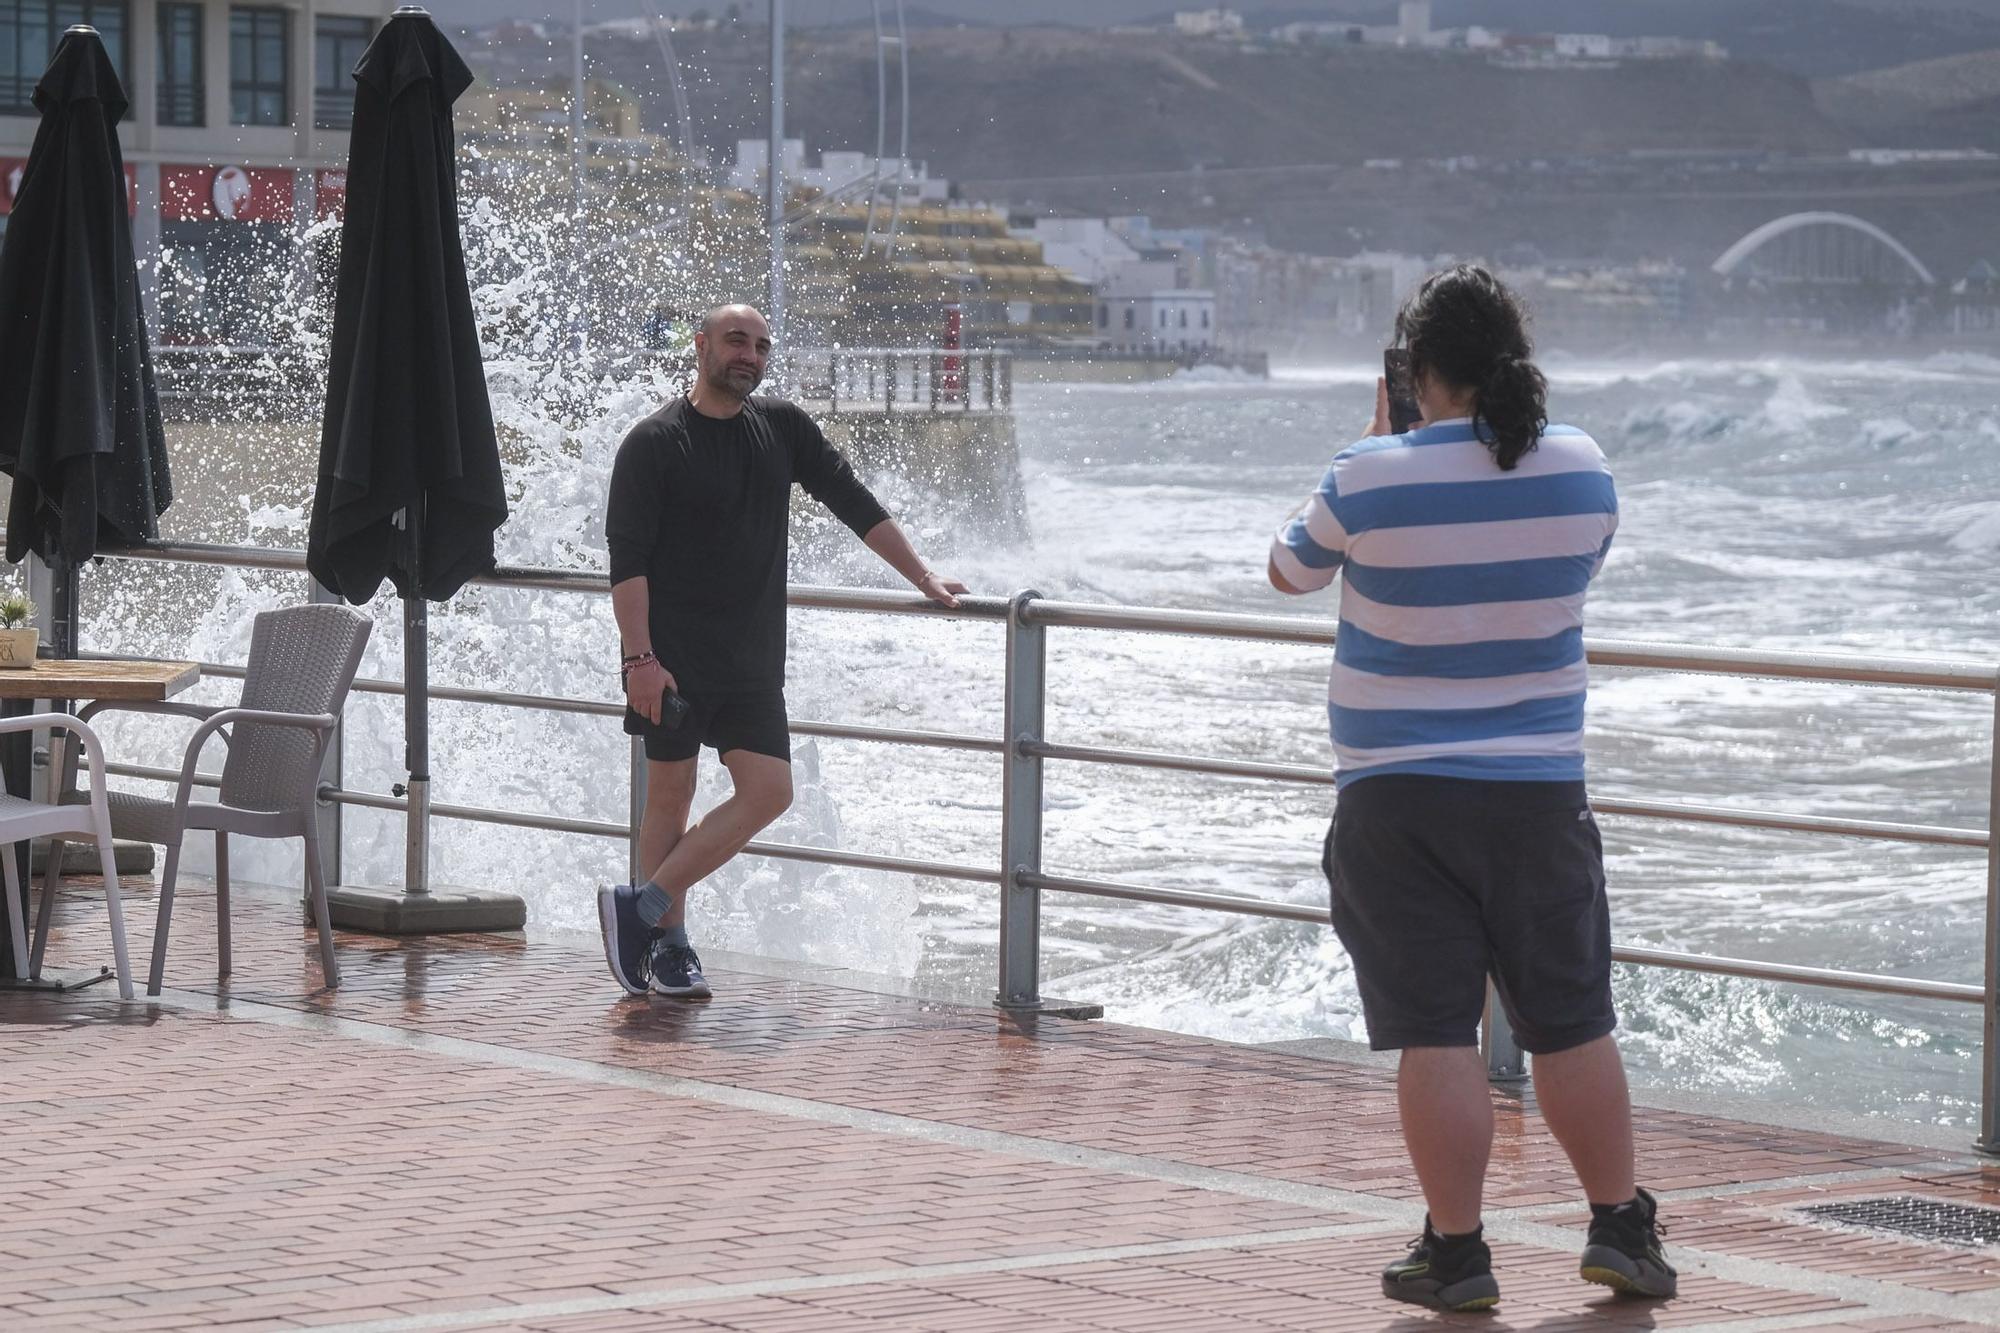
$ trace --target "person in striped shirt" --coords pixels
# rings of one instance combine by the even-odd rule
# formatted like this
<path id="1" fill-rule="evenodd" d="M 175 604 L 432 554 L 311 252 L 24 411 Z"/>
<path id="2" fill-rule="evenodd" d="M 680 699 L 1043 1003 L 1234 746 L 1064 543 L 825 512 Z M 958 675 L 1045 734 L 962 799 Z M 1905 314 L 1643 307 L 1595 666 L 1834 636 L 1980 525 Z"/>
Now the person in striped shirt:
<path id="1" fill-rule="evenodd" d="M 1407 347 L 1422 420 L 1412 432 L 1391 435 L 1383 382 L 1369 436 L 1336 455 L 1319 485 L 1281 527 L 1270 549 L 1269 580 L 1283 593 L 1308 593 L 1343 579 L 1328 708 L 1339 797 L 1324 851 L 1333 925 L 1354 963 L 1371 1047 L 1401 1050 L 1397 1093 L 1403 1132 L 1429 1211 L 1421 1238 L 1382 1274 L 1385 1295 L 1438 1309 L 1484 1309 L 1500 1298 L 1479 1217 L 1494 1124 L 1478 1037 L 1489 973 L 1532 1065 L 1538 1105 L 1577 1173 L 1593 1212 L 1580 1275 L 1629 1294 L 1671 1298 L 1677 1279 L 1659 1243 L 1654 1196 L 1635 1185 L 1629 1096 L 1613 1030 L 1609 927 L 1601 844 L 1584 788 L 1584 595 L 1610 549 L 1619 511 L 1605 456 L 1585 431 L 1547 422 L 1544 378 L 1532 363 L 1521 304 L 1492 274 L 1468 264 L 1429 276 L 1398 314 L 1397 340 Z"/>

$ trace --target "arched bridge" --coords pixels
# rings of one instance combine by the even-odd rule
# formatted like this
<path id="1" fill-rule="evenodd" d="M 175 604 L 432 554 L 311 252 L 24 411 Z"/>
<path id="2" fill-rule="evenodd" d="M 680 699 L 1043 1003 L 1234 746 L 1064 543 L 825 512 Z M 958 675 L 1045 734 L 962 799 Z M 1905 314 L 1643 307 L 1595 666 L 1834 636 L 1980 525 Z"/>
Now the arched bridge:
<path id="1" fill-rule="evenodd" d="M 1736 276 L 1811 282 L 1875 282 L 1935 285 L 1934 275 L 1900 242 L 1877 225 L 1848 214 L 1829 212 L 1800 212 L 1775 219 L 1756 228 L 1726 250 L 1711 266 L 1714 272 L 1725 277 Z"/>

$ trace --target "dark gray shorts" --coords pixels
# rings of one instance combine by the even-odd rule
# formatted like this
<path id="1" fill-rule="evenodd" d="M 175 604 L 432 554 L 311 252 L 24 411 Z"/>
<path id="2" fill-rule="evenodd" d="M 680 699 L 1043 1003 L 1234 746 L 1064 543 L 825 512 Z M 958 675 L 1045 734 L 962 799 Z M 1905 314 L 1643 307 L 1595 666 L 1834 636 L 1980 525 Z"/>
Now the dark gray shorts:
<path id="1" fill-rule="evenodd" d="M 1477 1045 L 1488 974 L 1492 975 L 1521 1049 L 1540 1055 L 1567 1050 L 1604 1035 L 1616 1027 L 1610 984 L 1610 935 L 1601 842 L 1582 783 L 1489 781 L 1387 773 L 1357 780 L 1341 791 L 1322 861 L 1331 889 L 1331 922 L 1355 966 L 1371 1049 Z"/>
<path id="2" fill-rule="evenodd" d="M 782 689 L 740 692 L 702 692 L 686 694 L 690 712 L 677 728 L 665 728 L 651 723 L 628 707 L 625 716 L 625 734 L 642 736 L 648 760 L 675 762 L 695 757 L 704 743 L 723 756 L 739 748 L 790 762 L 788 713 Z"/>

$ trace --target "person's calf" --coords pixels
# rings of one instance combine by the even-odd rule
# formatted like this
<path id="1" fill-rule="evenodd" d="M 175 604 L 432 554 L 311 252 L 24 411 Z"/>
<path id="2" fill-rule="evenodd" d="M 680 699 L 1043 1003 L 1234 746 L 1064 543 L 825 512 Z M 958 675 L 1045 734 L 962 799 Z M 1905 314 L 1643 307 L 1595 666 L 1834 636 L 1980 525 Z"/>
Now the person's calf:
<path id="1" fill-rule="evenodd" d="M 1634 1157 L 1629 1093 L 1615 1038 L 1606 1035 L 1560 1051 L 1534 1055 L 1532 1068 L 1537 1104 L 1546 1124 L 1568 1157 L 1589 1201 L 1594 1204 L 1619 1204 L 1635 1197 Z"/>
<path id="2" fill-rule="evenodd" d="M 1398 1110 L 1405 1142 L 1433 1221 L 1450 1234 L 1472 1233 L 1480 1227 L 1481 1201 L 1493 1130 L 1491 1095 L 1484 1064 L 1475 1046 L 1409 1046 L 1402 1050 L 1397 1077 Z"/>

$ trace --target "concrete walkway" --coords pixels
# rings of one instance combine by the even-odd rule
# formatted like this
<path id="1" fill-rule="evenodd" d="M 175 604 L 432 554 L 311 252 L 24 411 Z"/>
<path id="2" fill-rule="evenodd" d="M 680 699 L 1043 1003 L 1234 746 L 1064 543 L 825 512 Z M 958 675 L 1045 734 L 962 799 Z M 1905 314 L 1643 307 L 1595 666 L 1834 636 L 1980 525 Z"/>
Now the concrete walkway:
<path id="1" fill-rule="evenodd" d="M 1617 1298 L 1574 1277 L 1584 1218 L 1559 1152 L 1532 1111 L 1503 1093 L 1487 1222 L 1504 1295 L 1494 1315 L 1436 1317 L 1382 1300 L 1375 1274 L 1414 1234 L 1422 1214 L 1395 1131 L 1393 1091 L 1380 1069 L 1094 1022 L 1036 1021 L 765 973 L 715 968 L 712 1004 L 622 998 L 593 942 L 474 935 L 404 942 L 342 935 L 343 988 L 323 991 L 311 937 L 280 897 L 238 890 L 233 978 L 216 984 L 212 895 L 196 880 L 180 896 L 164 1001 L 121 1004 L 108 985 L 64 997 L 0 992 L 0 1330 L 217 1328 L 634 1330 L 1144 1330 L 1549 1329 L 1908 1330 L 2000 1327 L 2000 1248 L 1955 1247 L 1814 1221 L 1801 1206 L 1887 1196 L 2000 1206 L 2000 1175 L 1971 1156 L 1653 1110 L 1640 1113 L 1642 1177 L 1660 1192 L 1684 1296 L 1668 1306 Z M 86 881 L 61 902 L 52 965 L 109 961 L 103 906 Z M 153 902 L 143 886 L 128 891 L 135 967 L 148 956 Z"/>

